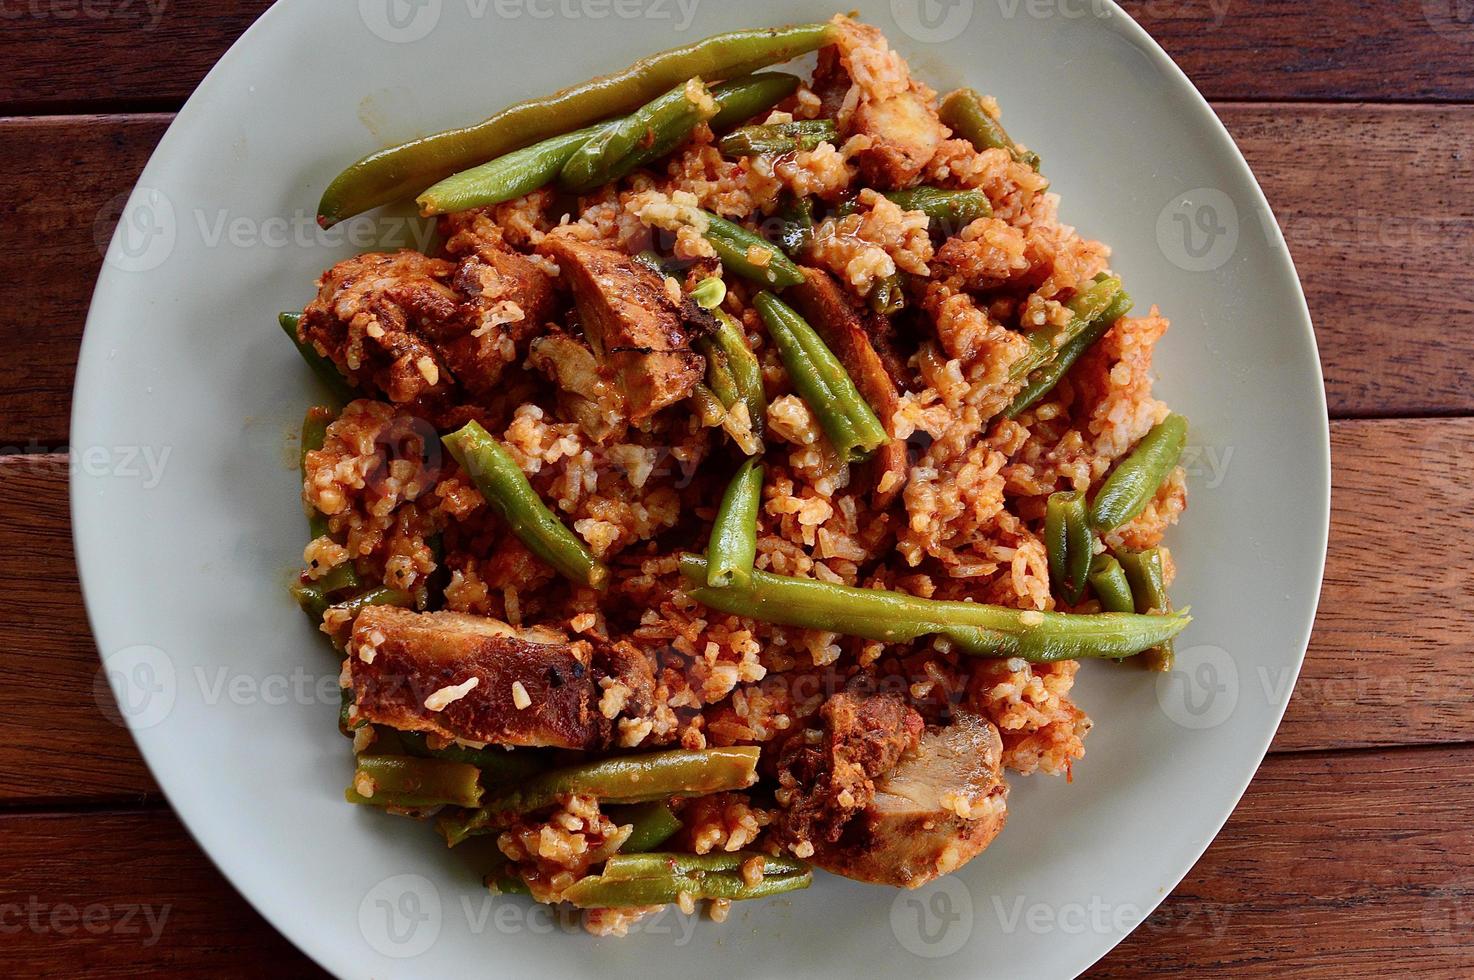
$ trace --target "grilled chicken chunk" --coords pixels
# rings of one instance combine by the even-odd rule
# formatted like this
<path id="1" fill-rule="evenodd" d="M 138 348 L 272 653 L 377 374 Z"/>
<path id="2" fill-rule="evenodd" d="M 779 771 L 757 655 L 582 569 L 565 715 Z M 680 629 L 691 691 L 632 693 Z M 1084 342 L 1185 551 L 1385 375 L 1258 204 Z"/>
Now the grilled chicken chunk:
<path id="1" fill-rule="evenodd" d="M 458 326 L 462 332 L 435 338 L 442 355 L 457 380 L 471 393 L 482 396 L 497 388 L 507 367 L 525 355 L 530 340 L 539 333 L 553 311 L 555 294 L 551 278 L 523 256 L 496 246 L 484 245 L 461 260 L 454 278 L 454 286 L 464 298 L 468 314 Z"/>
<path id="2" fill-rule="evenodd" d="M 792 842 L 832 843 L 838 840 L 848 821 L 872 803 L 877 780 L 895 767 L 905 751 L 914 749 L 923 727 L 922 719 L 897 693 L 866 695 L 846 692 L 831 696 L 820 710 L 824 732 L 802 732 L 786 744 L 779 758 L 779 801 L 785 806 L 776 824 L 779 835 Z"/>
<path id="3" fill-rule="evenodd" d="M 996 727 L 973 714 L 959 714 L 950 726 L 927 728 L 915 752 L 906 756 L 876 784 L 873 798 L 859 815 L 847 823 L 839 841 L 819 848 L 812 861 L 831 872 L 870 883 L 916 888 L 965 864 L 988 846 L 1004 826 L 1007 789 L 1001 778 L 1002 742 Z"/>
<path id="4" fill-rule="evenodd" d="M 615 433 L 623 431 L 627 412 L 622 394 L 613 383 L 603 377 L 596 358 L 586 344 L 557 328 L 531 342 L 529 362 L 558 386 L 560 407 L 595 441 L 602 442 Z"/>
<path id="5" fill-rule="evenodd" d="M 901 189 L 915 184 L 943 141 L 952 133 L 939 119 L 928 97 L 913 89 L 876 102 L 862 102 L 855 112 L 853 126 L 855 131 L 871 137 L 873 144 L 859 155 L 860 171 L 872 184 L 889 189 Z"/>
<path id="6" fill-rule="evenodd" d="M 592 650 L 586 641 L 571 642 L 548 630 L 520 630 L 494 619 L 450 612 L 418 613 L 392 607 L 370 607 L 356 617 L 349 649 L 350 676 L 359 718 L 407 731 L 429 732 L 444 737 L 512 746 L 546 746 L 588 750 L 608 744 L 609 724 L 597 708 L 599 693 L 591 668 Z"/>
<path id="7" fill-rule="evenodd" d="M 839 359 L 863 396 L 889 433 L 893 435 L 893 417 L 899 405 L 899 392 L 872 340 L 872 332 L 880 332 L 884 318 L 867 310 L 863 315 L 856 310 L 837 281 L 823 269 L 804 267 L 805 281 L 790 290 L 801 312 Z M 869 464 L 875 507 L 886 508 L 904 488 L 908 472 L 906 443 L 893 439 L 879 450 Z"/>
<path id="8" fill-rule="evenodd" d="M 625 397 L 631 421 L 639 423 L 665 407 L 687 398 L 704 373 L 705 359 L 690 348 L 690 328 L 701 329 L 710 317 L 688 300 L 679 304 L 667 293 L 663 277 L 623 252 L 552 234 L 540 246 L 543 252 L 557 262 L 572 288 L 583 330 L 600 364 L 612 373 Z"/>
<path id="9" fill-rule="evenodd" d="M 369 253 L 351 258 L 326 271 L 318 282 L 319 296 L 305 309 L 298 336 L 328 358 L 354 384 L 384 394 L 392 403 L 403 404 L 450 392 L 457 384 L 477 396 L 494 390 L 506 366 L 520 358 L 528 340 L 550 313 L 554 294 L 548 277 L 523 257 L 487 245 L 458 262 L 430 258 L 417 252 Z"/>

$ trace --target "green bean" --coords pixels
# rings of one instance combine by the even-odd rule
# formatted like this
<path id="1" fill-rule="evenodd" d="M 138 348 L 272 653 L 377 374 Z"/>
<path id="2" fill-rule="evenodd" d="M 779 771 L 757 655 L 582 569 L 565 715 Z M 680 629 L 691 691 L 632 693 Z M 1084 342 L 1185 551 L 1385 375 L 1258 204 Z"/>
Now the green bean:
<path id="1" fill-rule="evenodd" d="M 811 197 L 794 197 L 779 211 L 778 218 L 777 238 L 781 246 L 790 257 L 800 256 L 807 250 L 812 238 L 814 227 L 814 207 Z"/>
<path id="2" fill-rule="evenodd" d="M 763 877 L 774 876 L 799 875 L 808 873 L 809 865 L 795 858 L 769 855 L 754 851 L 716 852 L 701 855 L 681 852 L 653 853 L 622 852 L 608 859 L 602 873 L 603 877 L 610 880 L 628 880 L 665 874 L 694 875 L 716 873 L 739 872 L 753 859 L 761 859 Z"/>
<path id="3" fill-rule="evenodd" d="M 632 830 L 619 850 L 623 854 L 633 854 L 655 850 L 682 829 L 683 824 L 673 813 L 668 803 L 662 800 L 624 806 L 610 806 L 603 813 L 618 826 L 631 826 Z"/>
<path id="4" fill-rule="evenodd" d="M 712 348 L 705 351 L 708 361 L 706 381 L 710 389 L 725 409 L 730 409 L 741 400 L 735 379 L 725 352 L 711 343 L 698 344 L 704 348 Z"/>
<path id="5" fill-rule="evenodd" d="M 415 810 L 445 805 L 475 807 L 481 803 L 483 791 L 479 782 L 479 771 L 469 764 L 407 756 L 378 755 L 358 757 L 353 783 L 344 794 L 350 803 Z M 371 795 L 360 794 L 359 787 L 365 780 L 372 786 Z"/>
<path id="6" fill-rule="evenodd" d="M 634 256 L 635 260 L 663 277 L 669 275 L 672 270 L 667 265 L 665 260 L 656 252 L 652 249 L 644 249 Z"/>
<path id="7" fill-rule="evenodd" d="M 453 175 L 433 185 L 416 199 L 422 216 L 445 214 L 501 203 L 523 196 L 553 181 L 579 149 L 623 121 L 615 118 L 569 133 L 558 135 L 499 157 L 479 166 Z M 765 73 L 714 86 L 710 91 L 718 106 L 717 116 L 708 122 L 715 128 L 722 117 L 732 112 L 741 113 L 732 121 L 739 121 L 772 106 L 792 93 L 800 83 L 796 77 L 779 73 Z"/>
<path id="8" fill-rule="evenodd" d="M 708 356 L 708 382 L 728 410 L 740 399 L 747 407 L 751 430 L 756 440 L 760 441 L 765 431 L 767 404 L 760 363 L 749 346 L 741 326 L 721 309 L 714 309 L 718 325 L 716 332 L 697 340 L 698 347 Z M 720 391 L 716 385 L 726 386 Z"/>
<path id="9" fill-rule="evenodd" d="M 353 738 L 357 730 L 368 724 L 367 720 L 359 715 L 356 720 L 350 716 L 350 709 L 355 703 L 355 695 L 352 687 L 340 688 L 340 706 L 338 724 L 340 733 L 346 737 Z"/>
<path id="10" fill-rule="evenodd" d="M 519 782 L 549 768 L 546 757 L 543 753 L 528 749 L 511 750 L 495 747 L 477 749 L 453 743 L 438 749 L 431 749 L 423 732 L 399 732 L 405 753 L 412 755 L 473 765 L 482 773 L 483 781 L 490 785 Z"/>
<path id="11" fill-rule="evenodd" d="M 749 787 L 755 782 L 759 748 L 753 746 L 693 751 L 678 750 L 623 756 L 552 770 L 533 776 L 514 789 L 499 792 L 478 809 L 449 821 L 442 821 L 442 831 L 452 846 L 474 834 L 486 832 L 508 818 L 554 805 L 562 797 L 585 794 L 606 801 L 630 803 L 651 801 L 676 796 L 697 796 Z"/>
<path id="12" fill-rule="evenodd" d="M 1087 327 L 1060 347 L 1053 361 L 1034 371 L 1026 384 L 1003 414 L 1008 418 L 1014 418 L 1035 404 L 1052 390 L 1085 352 L 1103 337 L 1119 320 L 1130 312 L 1134 301 L 1123 291 L 1117 293 L 1100 316 L 1091 321 Z"/>
<path id="13" fill-rule="evenodd" d="M 1121 565 L 1115 558 L 1108 554 L 1102 554 L 1095 557 L 1092 563 L 1089 578 L 1090 583 L 1104 611 L 1118 613 L 1135 613 L 1136 609 L 1131 586 Z"/>
<path id="14" fill-rule="evenodd" d="M 718 308 L 726 298 L 727 290 L 724 281 L 718 277 L 707 277 L 698 282 L 689 294 L 692 300 L 701 308 L 709 311 Z"/>
<path id="15" fill-rule="evenodd" d="M 1093 556 L 1094 537 L 1089 526 L 1084 494 L 1078 491 L 1052 493 L 1047 502 L 1045 526 L 1045 539 L 1050 575 L 1054 588 L 1069 605 L 1077 605 L 1083 597 Z"/>
<path id="16" fill-rule="evenodd" d="M 314 625 L 320 624 L 327 609 L 330 604 L 326 595 L 322 589 L 311 583 L 295 583 L 288 589 L 291 595 L 303 612 Z"/>
<path id="17" fill-rule="evenodd" d="M 859 392 L 839 361 L 809 324 L 796 312 L 771 293 L 763 290 L 753 301 L 765 323 L 794 386 L 816 416 L 835 450 L 846 462 L 864 458 L 889 441 L 884 427 Z"/>
<path id="18" fill-rule="evenodd" d="M 299 471 L 304 491 L 307 478 L 307 457 L 310 452 L 321 450 L 326 441 L 326 430 L 330 422 L 332 413 L 320 407 L 315 407 L 308 410 L 302 424 L 299 447 Z M 328 518 L 313 506 L 308 517 L 310 539 L 315 540 L 329 533 Z"/>
<path id="19" fill-rule="evenodd" d="M 1117 528 L 1138 516 L 1150 502 L 1178 462 L 1186 438 L 1187 419 L 1174 413 L 1151 429 L 1126 458 L 1119 463 L 1098 491 L 1091 508 L 1090 519 L 1092 526 L 1099 531 L 1107 531 Z"/>
<path id="20" fill-rule="evenodd" d="M 482 165 L 449 177 L 425 190 L 416 200 L 422 216 L 428 217 L 492 205 L 519 198 L 551 182 L 579 149 L 591 140 L 613 126 L 615 122 L 604 122 L 545 140 L 501 156 Z"/>
<path id="21" fill-rule="evenodd" d="M 649 877 L 629 879 L 612 879 L 592 876 L 581 879 L 563 893 L 562 899 L 580 908 L 607 908 L 640 907 L 678 902 L 683 894 L 692 899 L 748 900 L 761 898 L 809 887 L 812 881 L 812 873 L 766 878 L 756 884 L 749 886 L 739 873 L 728 872 L 696 875 L 665 874 Z"/>
<path id="22" fill-rule="evenodd" d="M 735 79 L 712 87 L 711 91 L 719 105 L 719 112 L 707 123 L 714 132 L 720 132 L 767 111 L 793 94 L 802 82 L 796 75 L 778 72 L 763 72 Z"/>
<path id="23" fill-rule="evenodd" d="M 804 282 L 804 275 L 797 265 L 780 250 L 757 234 L 708 212 L 704 212 L 708 227 L 704 233 L 726 268 L 747 279 L 778 289 Z M 752 249 L 762 250 L 768 257 L 765 264 L 754 262 L 749 254 Z"/>
<path id="24" fill-rule="evenodd" d="M 609 574 L 607 567 L 591 555 L 580 540 L 546 507 L 512 457 L 479 423 L 472 421 L 456 432 L 441 438 L 447 449 L 473 480 L 490 507 L 499 514 L 521 541 L 536 555 L 570 580 L 600 590 L 607 585 Z"/>
<path id="25" fill-rule="evenodd" d="M 1121 281 L 1115 277 L 1102 277 L 1080 290 L 1066 305 L 1072 315 L 1070 321 L 1062 328 L 1049 324 L 1033 330 L 1028 336 L 1029 347 L 1025 354 L 1010 366 L 1010 379 L 1016 381 L 1049 364 L 1077 337 L 1086 331 L 1092 323 L 1104 315 L 1121 289 Z"/>
<path id="26" fill-rule="evenodd" d="M 531 895 L 530 889 L 523 878 L 518 874 L 515 863 L 506 857 L 492 841 L 489 848 L 487 869 L 483 877 L 483 884 L 497 894 L 512 895 Z"/>
<path id="27" fill-rule="evenodd" d="M 777 28 L 730 32 L 645 58 L 618 73 L 567 88 L 554 95 L 518 103 L 473 126 L 439 133 L 371 154 L 343 171 L 327 188 L 318 207 L 318 222 L 325 228 L 369 209 L 417 194 L 425 188 L 456 173 L 556 135 L 633 110 L 686 79 L 698 77 L 711 81 L 736 78 L 812 51 L 832 41 L 835 29 L 827 24 L 808 24 Z"/>
<path id="28" fill-rule="evenodd" d="M 970 89 L 961 89 L 948 94 L 942 101 L 939 111 L 940 120 L 958 135 L 969 141 L 979 151 L 992 148 L 1006 149 L 1014 161 L 1026 164 L 1037 172 L 1041 163 L 1037 153 L 1021 149 L 1006 132 L 1000 122 L 985 110 L 979 94 Z"/>
<path id="29" fill-rule="evenodd" d="M 681 83 L 627 117 L 604 128 L 574 150 L 559 174 L 559 183 L 567 191 L 583 193 L 618 179 L 640 166 L 659 158 L 690 137 L 695 128 L 716 114 L 718 107 L 700 80 L 694 78 Z"/>
<path id="30" fill-rule="evenodd" d="M 822 143 L 836 141 L 838 137 L 837 126 L 833 120 L 821 119 L 747 126 L 734 131 L 720 141 L 719 149 L 725 156 L 742 157 L 770 154 L 774 155 L 813 150 Z"/>
<path id="31" fill-rule="evenodd" d="M 284 312 L 278 315 L 279 324 L 297 349 L 303 359 L 338 403 L 345 404 L 358 397 L 356 391 L 338 370 L 331 360 L 320 355 L 311 344 L 303 341 L 299 338 L 298 331 L 302 313 Z"/>
<path id="32" fill-rule="evenodd" d="M 875 312 L 884 315 L 892 315 L 905 307 L 904 278 L 900 272 L 882 279 L 877 283 L 870 296 L 870 305 Z"/>
<path id="33" fill-rule="evenodd" d="M 1124 552 L 1119 555 L 1119 561 L 1131 586 L 1137 613 L 1164 615 L 1172 613 L 1172 605 L 1166 589 L 1163 555 L 1159 547 L 1138 552 Z M 1162 672 L 1171 671 L 1175 660 L 1175 649 L 1171 638 L 1167 638 L 1146 653 L 1143 662 L 1150 669 Z"/>
<path id="34" fill-rule="evenodd" d="M 952 234 L 979 218 L 993 215 L 991 203 L 985 194 L 979 191 L 950 190 L 925 186 L 901 191 L 887 192 L 881 195 L 905 211 L 920 211 L 933 221 L 942 223 L 944 232 Z M 842 203 L 837 212 L 842 217 L 855 212 L 859 206 L 858 197 L 850 197 Z"/>
<path id="35" fill-rule="evenodd" d="M 314 626 L 321 626 L 328 609 L 340 609 L 345 612 L 347 621 L 351 622 L 366 608 L 373 606 L 395 606 L 403 608 L 415 608 L 415 597 L 407 593 L 385 587 L 370 588 L 346 598 L 334 598 L 333 591 L 316 582 L 296 583 L 288 590 Z"/>
<path id="36" fill-rule="evenodd" d="M 1017 657 L 1037 663 L 1086 658 L 1120 658 L 1135 655 L 1180 632 L 1191 619 L 1183 611 L 1166 617 L 1119 614 L 1081 615 L 1027 611 L 968 602 L 929 600 L 895 592 L 846 586 L 755 571 L 750 587 L 707 588 L 705 558 L 689 554 L 681 556 L 680 565 L 691 598 L 717 611 L 781 625 L 830 631 L 888 643 L 908 642 L 930 634 L 944 637 L 965 654 L 988 657 Z"/>
<path id="37" fill-rule="evenodd" d="M 718 510 L 708 547 L 708 567 L 707 584 L 715 588 L 734 584 L 745 585 L 750 582 L 757 546 L 758 517 L 765 469 L 756 457 L 745 461 L 726 489 Z"/>

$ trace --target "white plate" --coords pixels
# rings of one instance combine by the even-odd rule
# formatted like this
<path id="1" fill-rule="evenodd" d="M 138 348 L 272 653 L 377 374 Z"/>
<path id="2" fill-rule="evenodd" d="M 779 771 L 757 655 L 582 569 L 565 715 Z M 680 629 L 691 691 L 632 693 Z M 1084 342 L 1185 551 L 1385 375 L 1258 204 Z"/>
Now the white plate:
<path id="1" fill-rule="evenodd" d="M 168 131 L 129 202 L 96 291 L 78 369 L 72 437 L 79 464 L 72 491 L 77 554 L 93 629 L 132 730 L 156 778 L 201 845 L 249 900 L 306 953 L 342 976 L 805 976 L 1068 977 L 1084 969 L 1134 928 L 1190 868 L 1229 814 L 1264 754 L 1292 690 L 1312 622 L 1324 562 L 1329 502 L 1328 425 L 1315 344 L 1300 286 L 1279 230 L 1248 168 L 1207 105 L 1160 49 L 1118 9 L 1083 0 L 866 2 L 859 5 L 935 88 L 965 83 L 998 95 L 1011 131 L 1040 152 L 1069 221 L 1115 248 L 1115 265 L 1139 301 L 1160 304 L 1175 326 L 1159 350 L 1160 393 L 1194 422 L 1190 511 L 1169 538 L 1181 572 L 1173 593 L 1195 613 L 1174 674 L 1161 678 L 1098 663 L 1082 671 L 1077 698 L 1098 723 L 1073 778 L 1015 778 L 1007 832 L 963 871 L 918 893 L 898 893 L 822 875 L 810 892 L 736 907 L 725 926 L 667 917 L 624 941 L 586 938 L 518 899 L 490 899 L 429 829 L 344 805 L 350 751 L 335 731 L 335 664 L 283 592 L 304 543 L 290 438 L 314 392 L 305 370 L 273 322 L 278 309 L 303 306 L 321 269 L 376 242 L 414 244 L 404 225 L 384 216 L 352 223 L 362 239 L 314 231 L 317 194 L 340 167 L 370 149 L 450 126 L 718 30 L 826 17 L 833 8 L 816 2 L 697 3 L 693 0 L 288 0 L 275 6 L 222 58 Z"/>

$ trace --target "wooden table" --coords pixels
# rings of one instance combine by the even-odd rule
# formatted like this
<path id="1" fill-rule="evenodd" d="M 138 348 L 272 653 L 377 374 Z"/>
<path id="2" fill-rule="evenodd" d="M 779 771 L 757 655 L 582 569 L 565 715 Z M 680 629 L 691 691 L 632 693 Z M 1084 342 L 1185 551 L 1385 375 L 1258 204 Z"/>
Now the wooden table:
<path id="1" fill-rule="evenodd" d="M 1474 483 L 1467 470 L 1474 423 L 1474 13 L 1467 0 L 1376 0 L 1322 4 L 1290 0 L 1140 0 L 1126 4 L 1210 98 L 1260 178 L 1290 242 L 1313 310 L 1333 420 L 1334 514 L 1324 594 L 1304 673 L 1269 757 L 1216 843 L 1152 918 L 1093 971 L 1093 976 L 1247 975 L 1353 977 L 1469 975 L 1474 971 L 1474 628 Z M 92 694 L 98 668 L 73 569 L 66 497 L 68 411 L 79 338 L 107 232 L 108 205 L 129 188 L 176 110 L 216 59 L 268 4 L 263 0 L 94 0 L 0 0 L 0 376 L 0 578 L 8 592 L 0 636 L 0 959 L 9 974 L 87 970 L 90 976 L 316 974 L 315 968 L 261 919 L 215 871 L 165 804 L 125 730 L 109 721 Z"/>

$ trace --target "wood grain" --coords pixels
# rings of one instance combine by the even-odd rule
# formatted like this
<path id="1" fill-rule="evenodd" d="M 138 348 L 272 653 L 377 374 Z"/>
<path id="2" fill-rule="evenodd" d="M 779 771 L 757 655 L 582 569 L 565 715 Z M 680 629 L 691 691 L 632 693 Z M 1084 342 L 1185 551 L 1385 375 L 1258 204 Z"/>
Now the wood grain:
<path id="1" fill-rule="evenodd" d="M 1220 836 L 1180 886 L 1139 929 L 1090 974 L 1095 977 L 1326 977 L 1361 980 L 1406 974 L 1421 977 L 1468 976 L 1474 963 L 1474 747 L 1325 754 L 1289 754 L 1269 758 Z M 1 924 L 16 923 L 15 906 L 37 908 L 40 924 L 6 936 L 6 964 L 17 975 L 85 960 L 93 977 L 144 975 L 166 968 L 181 975 L 312 975 L 312 967 L 239 899 L 204 859 L 168 810 L 138 812 L 0 816 Z M 1029 914 L 1042 943 L 1057 929 L 1094 928 L 1092 915 L 1115 915 L 1114 897 L 1081 898 L 1082 909 L 1044 908 Z M 51 909 L 101 907 L 100 922 L 113 928 L 98 935 L 52 928 Z M 144 945 L 151 932 L 121 934 L 123 908 L 151 906 L 156 921 L 168 909 L 157 943 Z M 1012 916 L 1018 896 L 974 897 L 977 916 Z"/>
<path id="2" fill-rule="evenodd" d="M 241 33 L 272 3 L 268 0 L 90 0 L 86 3 L 64 0 L 0 0 L 0 61 L 7 69 L 0 77 L 0 112 L 106 111 L 116 108 L 176 109 Z"/>
<path id="3" fill-rule="evenodd" d="M 1474 617 L 1474 582 L 1465 573 L 1463 558 L 1474 530 L 1474 487 L 1462 474 L 1467 446 L 1474 442 L 1474 419 L 1342 421 L 1333 424 L 1334 512 L 1331 549 L 1318 623 L 1299 685 L 1275 744 L 1276 751 L 1474 741 L 1474 643 L 1466 626 Z M 19 457 L 0 461 L 0 483 L 15 489 L 0 502 L 0 572 L 17 592 L 0 645 L 0 667 L 27 678 L 26 685 L 0 685 L 0 801 L 109 800 L 156 792 L 125 731 L 116 725 L 105 693 L 95 694 L 99 668 L 76 588 L 66 524 L 64 457 Z M 1386 527 L 1401 524 L 1405 529 L 1396 553 L 1421 555 L 1421 563 L 1387 567 Z M 1241 697 L 1275 689 L 1276 678 L 1242 677 Z M 1417 523 L 1407 523 L 1407 513 L 1423 515 Z"/>
<path id="4" fill-rule="evenodd" d="M 1316 328 L 1332 414 L 1362 416 L 1469 413 L 1474 410 L 1474 331 L 1461 328 L 1474 314 L 1474 172 L 1474 107 L 1268 106 L 1233 104 L 1217 108 L 1264 188 L 1298 266 Z"/>
<path id="5" fill-rule="evenodd" d="M 1474 487 L 1467 475 L 1470 445 L 1474 445 L 1474 419 L 1350 421 L 1332 424 L 1333 474 L 1332 526 L 1320 612 L 1305 667 L 1275 745 L 1281 750 L 1474 740 L 1474 685 L 1468 667 L 1474 660 L 1474 578 L 1469 575 L 1466 557 L 1474 540 Z M 1243 690 L 1259 689 L 1261 679 L 1253 679 Z"/>
<path id="6" fill-rule="evenodd" d="M 1125 0 L 1124 7 L 1167 51 L 1210 99 L 1474 100 L 1474 17 L 1460 0 L 1360 0 L 1354 3 L 1322 4 L 1284 0 Z M 56 0 L 0 0 L 4 29 L 0 31 L 0 113 L 177 108 L 244 29 L 269 5 L 269 0 L 96 0 L 85 4 Z M 1098 7 L 1089 0 L 1020 0 L 999 5 L 1006 16 L 1082 16 Z M 356 16 L 347 13 L 344 30 L 363 30 Z M 878 25 L 894 33 L 893 25 L 883 20 Z"/>
<path id="7" fill-rule="evenodd" d="M 10 976 L 81 975 L 100 978 L 170 975 L 204 977 L 315 977 L 323 975 L 244 901 L 205 858 L 170 811 L 160 808 L 143 811 L 0 815 L 0 929 L 4 936 L 5 973 Z"/>
<path id="8" fill-rule="evenodd" d="M 0 617 L 0 673 L 11 681 L 0 685 L 0 800 L 35 805 L 56 801 L 137 799 L 157 790 L 109 695 L 82 607 L 72 552 L 66 492 L 67 459 L 59 456 L 0 456 L 0 577 L 9 592 Z"/>
<path id="9" fill-rule="evenodd" d="M 1466 978 L 1474 969 L 1474 747 L 1277 756 L 1268 759 L 1225 828 L 1193 870 L 1151 918 L 1090 973 L 1090 977 L 1332 977 L 1355 980 L 1400 976 Z"/>
<path id="10" fill-rule="evenodd" d="M 1474 412 L 1474 331 L 1455 327 L 1474 310 L 1474 168 L 1474 107 L 1260 106 L 1238 104 L 1220 107 L 1287 230 L 1316 323 L 1332 413 L 1343 417 Z M 9 162 L 9 180 L 0 184 L 0 345 L 12 354 L 0 363 L 0 444 L 37 450 L 59 447 L 65 442 L 75 355 L 101 256 L 125 194 L 169 120 L 165 115 L 0 119 L 0 158 Z M 60 185 L 53 179 L 59 159 L 73 175 Z"/>
<path id="11" fill-rule="evenodd" d="M 8 354 L 0 363 L 0 447 L 32 453 L 64 445 L 67 435 L 72 382 L 86 312 L 107 245 L 128 193 L 172 117 L 147 115 L 16 119 L 0 120 L 0 159 L 5 161 L 6 179 L 0 182 L 0 348 Z"/>
<path id="12" fill-rule="evenodd" d="M 1457 0 L 1359 0 L 1336 3 L 1306 3 L 1301 0 L 1122 0 L 1123 7 L 1154 37 L 1209 99 L 1468 100 L 1474 97 L 1474 12 Z M 1059 10 L 1090 9 L 1088 3 L 1069 4 L 1060 0 Z"/>

